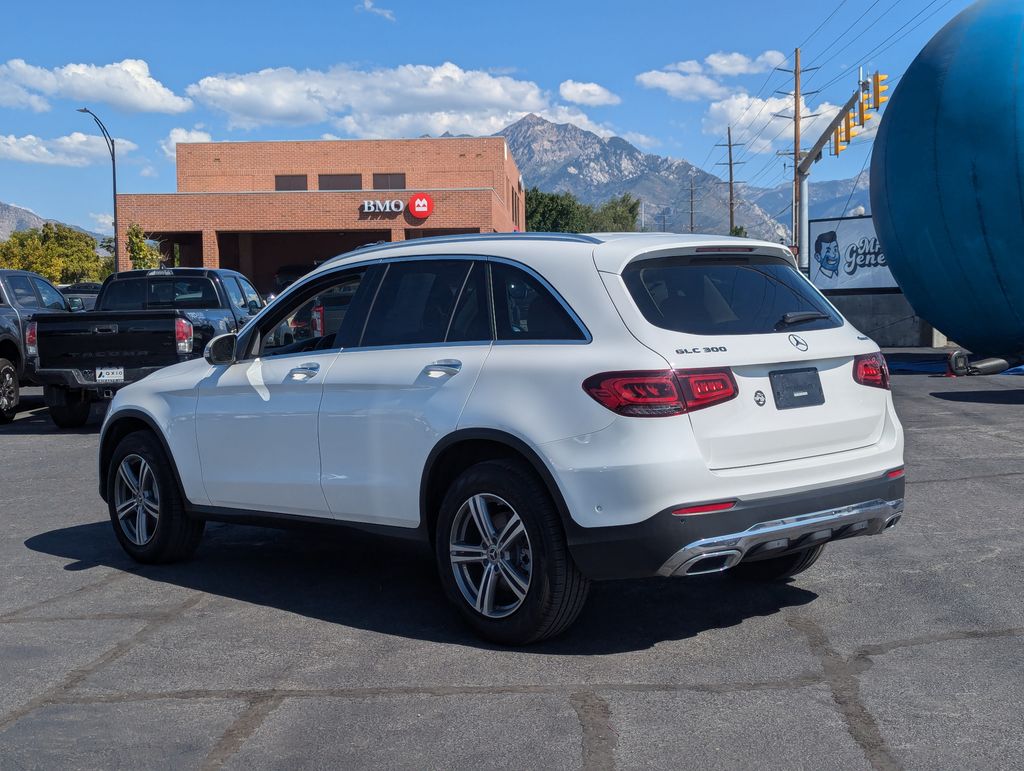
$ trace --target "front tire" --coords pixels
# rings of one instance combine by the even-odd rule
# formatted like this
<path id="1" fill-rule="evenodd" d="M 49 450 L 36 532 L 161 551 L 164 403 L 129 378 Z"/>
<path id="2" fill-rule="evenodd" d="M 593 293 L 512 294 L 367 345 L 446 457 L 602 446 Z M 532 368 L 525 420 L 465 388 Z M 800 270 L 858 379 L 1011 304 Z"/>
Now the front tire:
<path id="1" fill-rule="evenodd" d="M 205 527 L 205 521 L 189 519 L 184 510 L 184 501 L 171 471 L 170 461 L 156 437 L 147 430 L 128 434 L 119 444 L 112 455 L 107 476 L 107 497 L 109 513 L 116 536 L 123 549 L 136 561 L 151 564 L 172 562 L 190 558 L 197 548 Z"/>
<path id="2" fill-rule="evenodd" d="M 0 357 L 0 425 L 12 422 L 17 414 L 20 401 L 19 381 L 16 368 L 12 362 Z"/>
<path id="3" fill-rule="evenodd" d="M 728 571 L 727 575 L 742 580 L 764 582 L 775 582 L 782 581 L 803 572 L 808 569 L 817 561 L 824 549 L 823 544 L 789 554 L 774 558 L 746 563 L 741 563 Z"/>
<path id="4" fill-rule="evenodd" d="M 573 623 L 584 606 L 590 583 L 579 571 L 569 553 L 560 517 L 545 486 L 530 467 L 515 460 L 494 460 L 473 465 L 452 484 L 441 505 L 436 528 L 436 556 L 444 591 L 474 631 L 485 639 L 505 645 L 524 645 L 560 634 Z"/>

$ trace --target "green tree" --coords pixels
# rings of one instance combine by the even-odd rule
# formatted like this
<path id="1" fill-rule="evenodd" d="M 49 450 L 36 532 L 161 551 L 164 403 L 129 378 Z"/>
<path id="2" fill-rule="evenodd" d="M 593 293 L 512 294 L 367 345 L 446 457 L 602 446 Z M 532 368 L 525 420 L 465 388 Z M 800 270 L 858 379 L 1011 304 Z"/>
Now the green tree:
<path id="1" fill-rule="evenodd" d="M 127 250 L 133 269 L 150 269 L 159 268 L 161 257 L 160 249 L 150 243 L 140 225 L 136 224 L 130 224 L 127 230 Z"/>
<path id="2" fill-rule="evenodd" d="M 563 232 L 578 233 L 587 232 L 592 225 L 593 209 L 580 202 L 570 192 L 558 193 L 543 192 L 535 187 L 527 191 L 526 200 L 526 222 L 528 230 L 538 232 Z"/>
<path id="3" fill-rule="evenodd" d="M 47 223 L 41 228 L 15 232 L 8 240 L 0 243 L 0 267 L 33 271 L 56 283 L 72 283 L 78 281 L 100 281 L 112 271 L 112 261 L 101 258 L 96 251 L 96 242 L 91 236 L 68 226 L 58 223 Z"/>
<path id="4" fill-rule="evenodd" d="M 730 236 L 741 237 L 745 238 L 749 236 L 744 226 L 738 225 L 734 225 L 730 231 Z"/>
<path id="5" fill-rule="evenodd" d="M 641 204 L 640 200 L 627 193 L 621 196 L 610 199 L 600 206 L 593 214 L 591 232 L 633 232 L 637 230 L 637 223 Z"/>

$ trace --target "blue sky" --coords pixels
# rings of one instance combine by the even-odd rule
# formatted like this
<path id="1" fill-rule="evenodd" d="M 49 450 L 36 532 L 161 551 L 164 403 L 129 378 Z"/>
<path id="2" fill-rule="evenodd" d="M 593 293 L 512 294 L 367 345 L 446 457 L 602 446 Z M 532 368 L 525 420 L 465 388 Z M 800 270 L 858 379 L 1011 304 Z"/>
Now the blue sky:
<path id="1" fill-rule="evenodd" d="M 120 192 L 174 191 L 174 141 L 418 136 L 427 133 L 491 133 L 530 111 L 560 122 L 570 121 L 601 133 L 622 135 L 648 151 L 682 158 L 711 169 L 728 123 L 747 145 L 736 152 L 745 163 L 737 177 L 761 185 L 779 184 L 788 176 L 775 152 L 793 141 L 784 119 L 769 116 L 786 105 L 791 76 L 771 71 L 802 42 L 805 66 L 821 65 L 805 88 L 823 90 L 807 99 L 807 109 L 828 116 L 854 89 L 858 64 L 892 74 L 894 82 L 924 44 L 945 23 L 969 4 L 968 0 L 823 0 L 611 3 L 593 2 L 414 2 L 410 0 L 340 0 L 336 2 L 236 2 L 180 0 L 170 5 L 112 0 L 101 2 L 8 3 L 0 42 L 0 200 L 91 229 L 103 231 L 111 213 L 109 158 L 92 121 L 74 109 L 85 104 L 99 114 L 118 141 Z M 870 147 L 870 131 L 839 159 L 826 159 L 813 170 L 816 179 L 853 177 L 862 169 Z"/>

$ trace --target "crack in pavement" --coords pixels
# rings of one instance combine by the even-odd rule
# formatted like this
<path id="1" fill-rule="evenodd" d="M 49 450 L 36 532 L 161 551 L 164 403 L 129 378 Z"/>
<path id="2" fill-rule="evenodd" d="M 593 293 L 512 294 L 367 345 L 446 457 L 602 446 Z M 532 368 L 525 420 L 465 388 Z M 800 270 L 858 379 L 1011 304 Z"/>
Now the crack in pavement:
<path id="1" fill-rule="evenodd" d="M 582 737 L 582 762 L 581 766 L 584 771 L 614 771 L 615 767 L 614 752 L 617 740 L 617 733 L 611 723 L 610 707 L 608 701 L 592 690 L 572 693 L 569 698 L 570 703 L 577 715 L 580 724 Z"/>
<path id="2" fill-rule="evenodd" d="M 127 638 L 118 642 L 114 646 L 86 665 L 72 670 L 61 682 L 0 719 L 0 731 L 25 716 L 44 706 L 61 702 L 62 695 L 68 694 L 87 678 L 108 664 L 122 657 L 135 646 L 144 641 L 158 629 L 174 620 L 184 612 L 199 604 L 207 595 L 196 593 L 184 601 L 173 606 L 146 623 L 138 630 Z"/>
<path id="3" fill-rule="evenodd" d="M 95 589 L 105 587 L 135 575 L 136 570 L 130 570 L 118 569 L 113 571 L 104 577 L 94 582 L 80 586 L 74 589 L 0 614 L 0 622 L 1 622 L 59 601 L 68 599 Z"/>
<path id="4" fill-rule="evenodd" d="M 849 734 L 862 750 L 866 759 L 875 771 L 899 771 L 902 767 L 890 750 L 881 734 L 877 721 L 863 702 L 860 691 L 859 675 L 873 664 L 867 656 L 844 658 L 834 650 L 823 628 L 816 622 L 808 618 L 791 613 L 786 620 L 791 627 L 805 636 L 812 654 L 820 661 L 827 684 Z"/>
<path id="5" fill-rule="evenodd" d="M 211 771 L 221 768 L 243 745 L 255 732 L 278 706 L 284 701 L 284 697 L 273 694 L 259 694 L 250 699 L 247 707 L 223 734 L 207 756 L 202 765 L 203 771 Z"/>

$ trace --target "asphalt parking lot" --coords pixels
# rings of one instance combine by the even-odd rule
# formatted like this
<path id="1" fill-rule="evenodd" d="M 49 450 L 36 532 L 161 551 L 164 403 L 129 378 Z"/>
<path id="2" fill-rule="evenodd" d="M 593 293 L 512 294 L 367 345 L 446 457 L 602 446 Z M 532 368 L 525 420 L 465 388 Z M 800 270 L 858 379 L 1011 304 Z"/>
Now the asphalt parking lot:
<path id="1" fill-rule="evenodd" d="M 994 768 L 1018 767 L 1024 757 L 1024 534 L 1024 377 L 953 378 L 907 374 L 894 376 L 894 391 L 907 436 L 908 512 L 895 531 L 834 545 L 811 571 L 787 585 L 752 588 L 716 578 L 598 583 L 579 622 L 560 639 L 530 648 L 506 651 L 482 644 L 467 633 L 442 597 L 429 555 L 412 546 L 350 532 L 211 526 L 194 562 L 142 568 L 126 559 L 115 541 L 94 480 L 99 413 L 83 431 L 57 432 L 46 418 L 38 392 L 29 392 L 24 413 L 0 435 L 0 768 L 180 768 L 325 767 L 454 768 Z"/>

